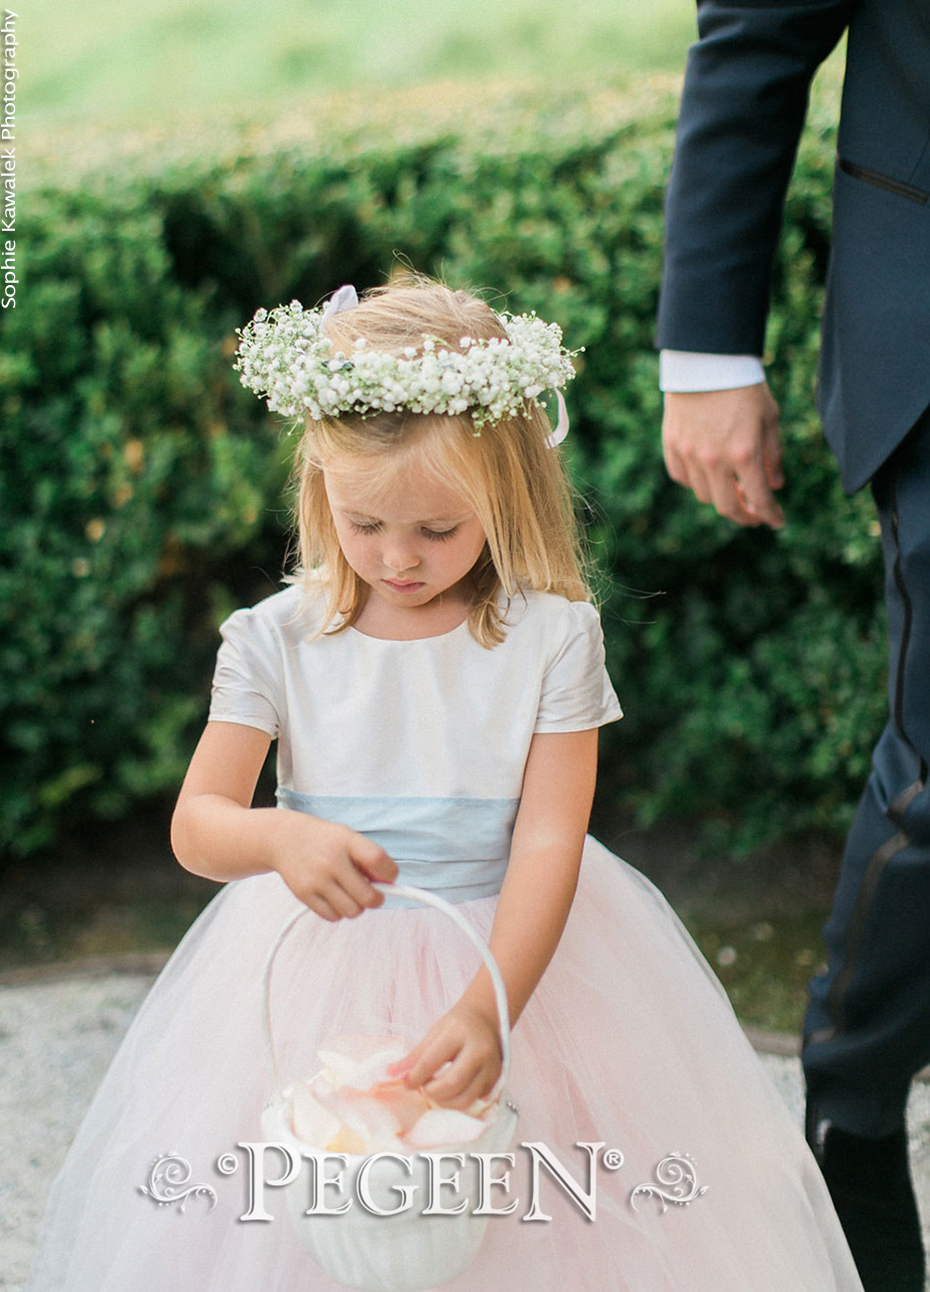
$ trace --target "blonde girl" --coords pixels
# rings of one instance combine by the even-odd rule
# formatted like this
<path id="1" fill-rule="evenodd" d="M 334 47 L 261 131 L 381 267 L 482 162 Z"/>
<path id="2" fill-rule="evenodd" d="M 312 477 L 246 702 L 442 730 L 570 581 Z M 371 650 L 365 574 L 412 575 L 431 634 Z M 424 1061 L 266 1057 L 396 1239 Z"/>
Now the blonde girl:
<path id="1" fill-rule="evenodd" d="M 718 985 L 656 889 L 585 833 L 594 789 L 598 727 L 620 717 L 581 563 L 570 494 L 557 445 L 567 426 L 563 403 L 554 433 L 537 399 L 562 388 L 574 371 L 557 328 L 532 316 L 499 315 L 476 297 L 416 278 L 358 297 L 343 287 L 325 308 L 260 311 L 240 337 L 241 380 L 304 428 L 298 452 L 299 568 L 286 588 L 224 623 L 209 720 L 178 799 L 171 839 L 182 865 L 227 884 L 177 950 L 128 1035 L 58 1180 L 34 1288 L 71 1291 L 336 1292 L 284 1221 L 243 1224 L 244 1201 L 232 1178 L 213 1176 L 214 1210 L 172 1225 L 138 1190 L 152 1156 L 175 1150 L 196 1180 L 261 1140 L 260 979 L 268 949 L 293 913 L 309 907 L 277 965 L 274 1010 L 285 1072 L 308 1078 L 334 1034 L 403 1037 L 383 1078 L 415 1099 L 473 1115 L 494 1088 L 502 1066 L 491 982 L 437 911 L 414 908 L 373 885 L 404 881 L 446 896 L 489 941 L 505 984 L 515 1040 L 510 1085 L 520 1110 L 518 1144 L 478 1258 L 448 1286 L 462 1292 L 533 1288 L 535 1292 L 825 1292 L 859 1286 L 817 1167 L 746 1042 Z M 278 808 L 250 806 L 271 741 L 277 740 Z M 538 1179 L 539 1146 L 587 1191 L 589 1210 L 552 1178 Z M 95 1205 L 73 1203 L 90 1179 Z"/>

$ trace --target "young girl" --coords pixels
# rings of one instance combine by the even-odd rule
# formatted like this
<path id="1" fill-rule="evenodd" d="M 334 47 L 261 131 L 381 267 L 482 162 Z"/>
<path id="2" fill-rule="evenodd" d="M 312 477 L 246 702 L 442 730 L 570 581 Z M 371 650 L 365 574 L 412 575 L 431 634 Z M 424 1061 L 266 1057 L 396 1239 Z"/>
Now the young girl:
<path id="1" fill-rule="evenodd" d="M 488 974 L 442 914 L 383 897 L 375 881 L 411 883 L 446 896 L 489 941 L 506 985 L 514 1036 L 510 1089 L 519 1108 L 518 1142 L 544 1144 L 576 1180 L 586 1182 L 587 1142 L 620 1152 L 593 1168 L 597 1212 L 592 1221 L 546 1172 L 536 1183 L 541 1219 L 530 1220 L 529 1153 L 517 1147 L 511 1183 L 512 1214 L 493 1217 L 476 1260 L 448 1286 L 463 1292 L 828 1292 L 861 1287 L 817 1168 L 739 1029 L 719 985 L 654 887 L 585 834 L 595 779 L 597 728 L 621 715 L 604 667 L 601 631 L 580 564 L 569 493 L 552 431 L 535 397 L 565 384 L 573 370 L 556 328 L 533 317 L 500 316 L 474 297 L 416 279 L 358 298 L 345 287 L 320 311 L 293 305 L 255 318 L 240 343 L 241 378 L 279 411 L 306 420 L 299 452 L 300 572 L 287 588 L 223 624 L 209 723 L 195 753 L 173 818 L 173 848 L 187 869 L 228 883 L 178 948 L 133 1024 L 58 1179 L 35 1272 L 34 1292 L 336 1292 L 296 1239 L 281 1196 L 264 1200 L 276 1221 L 245 1224 L 244 1168 L 227 1177 L 215 1165 L 263 1136 L 262 969 L 283 924 L 306 905 L 276 964 L 272 1008 L 283 1072 L 308 1078 L 320 1067 L 316 1047 L 340 1032 L 410 1038 L 391 1074 L 439 1105 L 465 1110 L 492 1091 L 501 1069 L 498 1024 Z M 149 1167 L 170 1153 L 183 1158 L 179 1183 L 209 1185 L 216 1204 L 191 1193 L 184 1208 L 154 1205 Z M 278 809 L 250 807 L 270 741 L 277 740 Z"/>

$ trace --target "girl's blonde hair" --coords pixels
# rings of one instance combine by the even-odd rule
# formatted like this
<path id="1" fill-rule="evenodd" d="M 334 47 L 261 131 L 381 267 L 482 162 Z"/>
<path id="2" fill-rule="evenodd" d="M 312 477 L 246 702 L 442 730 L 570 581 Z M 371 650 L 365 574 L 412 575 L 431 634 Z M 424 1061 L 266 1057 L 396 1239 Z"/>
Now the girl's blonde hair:
<path id="1" fill-rule="evenodd" d="M 460 494 L 475 513 L 488 539 L 472 575 L 473 593 L 467 616 L 470 632 L 486 648 L 503 641 L 505 604 L 525 587 L 559 594 L 572 601 L 589 599 L 571 489 L 558 451 L 546 446 L 551 427 L 542 409 L 535 402 L 528 411 L 484 427 L 478 435 L 470 415 L 396 413 L 307 420 L 298 453 L 298 527 L 300 575 L 307 579 L 323 569 L 329 598 L 321 631 L 338 632 L 354 624 L 361 611 L 368 588 L 347 563 L 339 545 L 324 485 L 324 470 L 347 461 L 377 482 L 392 483 L 412 454 L 435 474 L 436 480 Z M 356 340 L 363 337 L 369 347 L 399 354 L 411 346 L 421 351 L 424 335 L 457 349 L 463 336 L 481 339 L 507 336 L 492 309 L 476 297 L 417 276 L 409 275 L 366 293 L 356 307 L 327 317 L 324 327 L 335 348 L 350 353 Z"/>

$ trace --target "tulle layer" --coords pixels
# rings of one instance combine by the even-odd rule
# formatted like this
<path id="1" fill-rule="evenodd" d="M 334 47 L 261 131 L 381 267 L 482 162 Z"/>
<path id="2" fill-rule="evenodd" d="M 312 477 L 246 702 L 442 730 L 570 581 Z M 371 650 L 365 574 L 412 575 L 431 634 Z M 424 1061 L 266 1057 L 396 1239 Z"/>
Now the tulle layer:
<path id="1" fill-rule="evenodd" d="M 859 1282 L 816 1164 L 733 1017 L 721 988 L 659 893 L 639 874 L 589 839 L 575 903 L 558 951 L 514 1032 L 510 1092 L 520 1111 L 509 1188 L 493 1190 L 496 1208 L 518 1200 L 513 1214 L 492 1217 L 479 1254 L 464 1273 L 443 1286 L 453 1292 L 526 1288 L 550 1292 L 857 1292 Z M 337 1292 L 298 1241 L 282 1189 L 265 1188 L 264 1207 L 274 1220 L 242 1222 L 249 1207 L 245 1144 L 262 1142 L 261 1112 L 270 1093 L 262 1040 L 262 972 L 270 945 L 298 903 L 274 875 L 228 885 L 193 926 L 143 1005 L 82 1126 L 53 1191 L 31 1288 L 37 1292 L 256 1292 Z M 284 1080 L 314 1073 L 319 1042 L 337 1033 L 402 1034 L 415 1042 L 465 988 L 479 962 L 464 937 L 435 910 L 382 910 L 332 925 L 312 917 L 301 920 L 278 956 L 272 993 L 272 1018 Z M 170 1153 L 190 1163 L 188 1186 L 204 1184 L 214 1191 L 162 1207 L 144 1193 L 154 1161 Z M 523 1144 L 541 1144 L 561 1162 L 596 1209 L 592 1220 L 544 1166 L 533 1181 L 533 1152 Z M 485 937 L 489 935 L 496 899 L 481 898 L 458 907 Z M 662 1199 L 676 1188 L 656 1175 L 667 1157 L 688 1205 Z M 601 1145 L 592 1177 L 584 1142 Z M 226 1176 L 215 1165 L 224 1156 L 238 1168 Z M 281 1159 L 271 1152 L 267 1177 L 275 1178 Z"/>

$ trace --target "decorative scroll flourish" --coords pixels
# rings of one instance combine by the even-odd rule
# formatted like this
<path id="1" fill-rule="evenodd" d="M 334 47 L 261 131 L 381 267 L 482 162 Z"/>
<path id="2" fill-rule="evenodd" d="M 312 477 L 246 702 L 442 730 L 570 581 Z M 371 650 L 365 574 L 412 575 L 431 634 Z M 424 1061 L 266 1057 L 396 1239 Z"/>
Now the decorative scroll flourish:
<path id="1" fill-rule="evenodd" d="M 179 1211 L 184 1212 L 187 1200 L 192 1196 L 210 1196 L 210 1211 L 215 1207 L 217 1200 L 214 1190 L 206 1184 L 187 1184 L 191 1177 L 191 1167 L 188 1161 L 174 1151 L 154 1159 L 147 1184 L 138 1186 L 140 1191 L 162 1207 L 179 1203 Z"/>
<path id="2" fill-rule="evenodd" d="M 693 1160 L 688 1154 L 672 1151 L 655 1168 L 656 1183 L 639 1184 L 630 1194 L 630 1203 L 634 1210 L 638 1209 L 636 1200 L 638 1196 L 650 1196 L 658 1199 L 662 1213 L 667 1212 L 669 1204 L 676 1206 L 686 1206 L 707 1192 L 708 1186 L 698 1186 Z"/>

